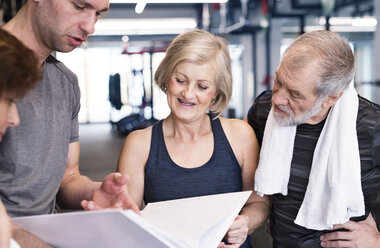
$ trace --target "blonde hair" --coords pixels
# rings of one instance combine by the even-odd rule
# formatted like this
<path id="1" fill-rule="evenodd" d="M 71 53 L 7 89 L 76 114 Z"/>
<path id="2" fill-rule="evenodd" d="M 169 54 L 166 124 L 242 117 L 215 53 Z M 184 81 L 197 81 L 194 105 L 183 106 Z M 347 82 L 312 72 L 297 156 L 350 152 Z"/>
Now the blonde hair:
<path id="1" fill-rule="evenodd" d="M 195 29 L 179 35 L 173 39 L 166 52 L 166 56 L 160 64 L 155 74 L 155 83 L 166 93 L 167 86 L 174 71 L 179 64 L 183 62 L 189 62 L 202 65 L 203 64 L 211 62 L 215 63 L 217 69 L 216 84 L 216 96 L 209 107 L 209 111 L 216 115 L 216 117 L 220 116 L 227 106 L 232 94 L 232 86 L 231 61 L 226 40 L 209 32 L 203 30 Z"/>

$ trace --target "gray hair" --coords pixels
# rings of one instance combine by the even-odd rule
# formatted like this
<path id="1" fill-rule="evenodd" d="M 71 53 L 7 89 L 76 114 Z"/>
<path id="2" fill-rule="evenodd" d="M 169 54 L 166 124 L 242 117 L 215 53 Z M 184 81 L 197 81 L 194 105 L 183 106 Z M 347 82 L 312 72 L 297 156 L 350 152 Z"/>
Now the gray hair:
<path id="1" fill-rule="evenodd" d="M 179 35 L 172 41 L 166 52 L 166 56 L 160 64 L 155 74 L 155 83 L 165 92 L 171 77 L 174 71 L 179 64 L 183 62 L 189 62 L 201 65 L 210 62 L 215 63 L 217 70 L 217 75 L 215 80 L 217 89 L 215 98 L 212 102 L 209 107 L 210 112 L 214 113 L 217 117 L 221 115 L 227 106 L 232 94 L 232 85 L 231 62 L 228 48 L 227 41 L 223 38 L 203 30 L 195 29 Z"/>
<path id="2" fill-rule="evenodd" d="M 355 69 L 355 58 L 349 43 L 346 39 L 331 31 L 323 30 L 306 33 L 298 37 L 285 52 L 282 61 L 286 60 L 286 66 L 291 70 L 296 70 L 301 68 L 310 63 L 315 62 L 319 69 L 319 73 L 314 92 L 317 97 L 325 97 L 345 90 L 354 77 Z"/>

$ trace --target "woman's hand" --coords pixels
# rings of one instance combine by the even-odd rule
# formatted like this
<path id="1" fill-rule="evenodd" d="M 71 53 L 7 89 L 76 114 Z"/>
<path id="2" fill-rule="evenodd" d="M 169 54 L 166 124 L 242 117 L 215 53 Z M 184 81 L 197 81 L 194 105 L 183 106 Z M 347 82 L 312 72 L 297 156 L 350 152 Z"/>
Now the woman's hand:
<path id="1" fill-rule="evenodd" d="M 225 240 L 231 245 L 227 245 L 222 242 L 218 247 L 219 248 L 237 248 L 241 246 L 245 241 L 247 239 L 248 231 L 248 217 L 247 217 L 243 215 L 238 215 L 235 219 L 233 223 L 227 232 L 225 236 Z"/>

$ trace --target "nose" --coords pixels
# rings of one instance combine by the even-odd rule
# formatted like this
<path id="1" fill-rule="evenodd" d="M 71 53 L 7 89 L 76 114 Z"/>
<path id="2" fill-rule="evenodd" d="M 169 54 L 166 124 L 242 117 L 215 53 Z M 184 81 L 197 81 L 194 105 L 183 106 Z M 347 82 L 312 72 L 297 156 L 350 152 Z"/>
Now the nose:
<path id="1" fill-rule="evenodd" d="M 273 92 L 272 98 L 272 102 L 274 105 L 283 106 L 287 105 L 288 103 L 288 102 L 285 90 L 284 90 L 281 88 L 276 91 Z"/>
<path id="2" fill-rule="evenodd" d="M 80 26 L 80 27 L 86 34 L 90 34 L 94 33 L 95 29 L 95 27 L 94 27 L 97 20 L 97 16 L 96 12 L 92 12 L 92 11 L 87 15 L 85 15 L 83 20 Z"/>
<path id="3" fill-rule="evenodd" d="M 190 84 L 189 84 L 185 87 L 184 88 L 182 92 L 182 94 L 185 99 L 189 99 L 193 98 L 194 94 L 194 87 Z"/>
<path id="4" fill-rule="evenodd" d="M 20 122 L 20 120 L 16 104 L 14 103 L 13 102 L 8 113 L 8 126 L 18 126 Z"/>

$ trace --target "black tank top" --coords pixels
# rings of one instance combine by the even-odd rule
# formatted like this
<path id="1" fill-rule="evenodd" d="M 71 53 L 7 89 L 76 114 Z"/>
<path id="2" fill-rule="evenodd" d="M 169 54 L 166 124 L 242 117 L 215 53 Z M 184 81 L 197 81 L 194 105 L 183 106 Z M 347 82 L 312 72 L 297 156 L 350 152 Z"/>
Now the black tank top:
<path id="1" fill-rule="evenodd" d="M 178 165 L 171 159 L 167 150 L 164 139 L 162 125 L 162 121 L 155 123 L 152 129 L 152 133 L 149 157 L 145 166 L 144 199 L 145 203 L 177 199 L 215 194 L 242 191 L 241 168 L 225 135 L 219 119 L 212 120 L 210 115 L 211 124 L 214 140 L 214 150 L 212 155 L 208 162 L 199 167 L 193 168 L 185 168 Z M 251 247 L 248 236 L 246 241 L 241 247 L 247 248 Z"/>

